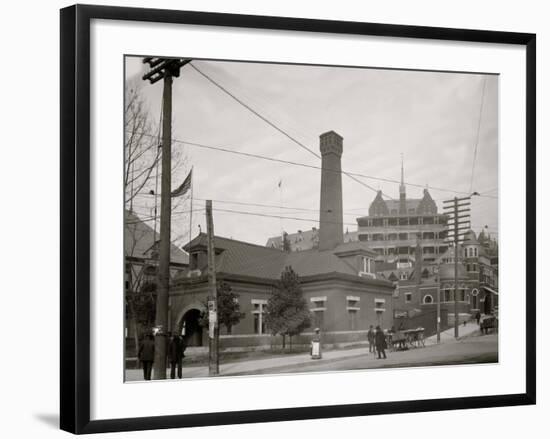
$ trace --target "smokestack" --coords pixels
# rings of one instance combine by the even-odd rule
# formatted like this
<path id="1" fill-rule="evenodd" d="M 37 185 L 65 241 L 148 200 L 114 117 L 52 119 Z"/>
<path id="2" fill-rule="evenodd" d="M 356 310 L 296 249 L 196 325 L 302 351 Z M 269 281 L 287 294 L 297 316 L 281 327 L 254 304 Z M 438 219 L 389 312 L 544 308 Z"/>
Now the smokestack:
<path id="1" fill-rule="evenodd" d="M 319 250 L 331 250 L 343 242 L 343 219 L 342 196 L 341 161 L 341 157 L 343 150 L 343 138 L 332 130 L 320 136 L 320 149 L 322 160 L 320 207 Z"/>

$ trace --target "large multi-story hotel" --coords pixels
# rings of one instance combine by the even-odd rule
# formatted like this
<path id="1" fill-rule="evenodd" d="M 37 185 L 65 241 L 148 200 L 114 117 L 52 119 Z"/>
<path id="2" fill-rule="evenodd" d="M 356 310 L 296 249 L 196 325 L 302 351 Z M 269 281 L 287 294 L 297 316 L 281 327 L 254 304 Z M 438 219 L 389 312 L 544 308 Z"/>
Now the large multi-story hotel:
<path id="1" fill-rule="evenodd" d="M 422 198 L 412 199 L 406 197 L 406 188 L 404 182 L 404 174 L 402 165 L 398 200 L 383 200 L 381 191 L 379 191 L 370 206 L 368 216 L 357 218 L 358 228 L 358 240 L 369 242 L 369 247 L 377 253 L 377 260 L 387 262 L 396 262 L 403 268 L 412 266 L 415 259 L 415 250 L 417 242 L 417 237 L 421 239 L 422 258 L 425 263 L 434 263 L 440 254 L 444 254 L 448 247 L 445 241 L 446 233 L 447 215 L 437 212 L 437 207 L 428 190 L 424 189 Z"/>

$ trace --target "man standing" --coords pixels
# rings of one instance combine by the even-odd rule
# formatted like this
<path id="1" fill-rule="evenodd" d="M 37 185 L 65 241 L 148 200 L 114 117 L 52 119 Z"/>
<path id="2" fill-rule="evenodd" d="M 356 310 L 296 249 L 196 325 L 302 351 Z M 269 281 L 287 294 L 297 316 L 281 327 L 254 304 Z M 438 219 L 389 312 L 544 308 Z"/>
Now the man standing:
<path id="1" fill-rule="evenodd" d="M 142 341 L 139 348 L 138 357 L 142 364 L 144 377 L 144 380 L 151 380 L 151 376 L 152 368 L 154 360 L 154 353 L 155 349 L 153 336 L 148 333 Z"/>
<path id="2" fill-rule="evenodd" d="M 184 339 L 180 335 L 175 335 L 170 338 L 170 342 L 168 348 L 168 355 L 171 367 L 170 379 L 175 379 L 176 368 L 177 366 L 177 372 L 178 378 L 182 379 L 182 363 L 186 346 Z"/>
<path id="3" fill-rule="evenodd" d="M 383 331 L 380 327 L 381 326 L 377 326 L 376 329 L 375 339 L 376 349 L 378 353 L 378 359 L 382 359 L 381 354 L 382 354 L 384 359 L 386 359 L 385 349 L 387 348 L 386 340 L 385 335 Z"/>
<path id="4" fill-rule="evenodd" d="M 373 328 L 373 325 L 370 325 L 369 330 L 367 334 L 367 337 L 369 345 L 369 353 L 375 353 L 375 332 Z"/>

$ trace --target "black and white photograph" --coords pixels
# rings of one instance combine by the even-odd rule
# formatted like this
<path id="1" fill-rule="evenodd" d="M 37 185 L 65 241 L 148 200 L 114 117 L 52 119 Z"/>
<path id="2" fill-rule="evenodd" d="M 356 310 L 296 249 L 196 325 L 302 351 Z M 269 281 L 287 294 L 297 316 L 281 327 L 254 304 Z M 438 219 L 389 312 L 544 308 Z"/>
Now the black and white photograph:
<path id="1" fill-rule="evenodd" d="M 125 286 L 119 292 L 125 308 L 124 347 L 124 382 L 248 375 L 311 373 L 387 368 L 457 366 L 499 362 L 499 101 L 499 75 L 492 73 L 386 69 L 367 67 L 273 63 L 126 55 L 124 59 L 124 207 Z"/>

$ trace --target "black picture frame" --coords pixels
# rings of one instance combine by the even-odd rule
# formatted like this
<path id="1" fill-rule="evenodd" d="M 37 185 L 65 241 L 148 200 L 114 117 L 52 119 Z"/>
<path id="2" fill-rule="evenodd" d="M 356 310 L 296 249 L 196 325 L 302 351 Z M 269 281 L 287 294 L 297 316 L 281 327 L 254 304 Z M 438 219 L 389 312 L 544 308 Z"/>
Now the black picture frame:
<path id="1" fill-rule="evenodd" d="M 536 404 L 536 196 L 536 95 L 536 34 L 352 22 L 185 11 L 77 5 L 60 10 L 60 58 L 61 109 L 60 113 L 61 217 L 60 227 L 61 267 L 60 313 L 61 317 L 60 423 L 61 429 L 77 434 L 137 430 L 312 419 L 316 418 L 356 416 Z M 90 205 L 90 22 L 95 19 L 150 22 L 331 33 L 520 45 L 526 47 L 526 191 L 526 373 L 526 392 L 518 394 L 325 406 L 143 417 L 122 419 L 90 420 Z"/>

